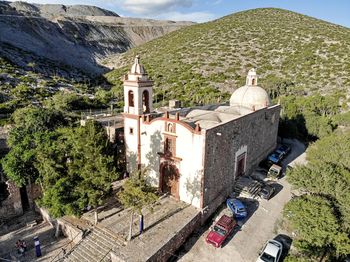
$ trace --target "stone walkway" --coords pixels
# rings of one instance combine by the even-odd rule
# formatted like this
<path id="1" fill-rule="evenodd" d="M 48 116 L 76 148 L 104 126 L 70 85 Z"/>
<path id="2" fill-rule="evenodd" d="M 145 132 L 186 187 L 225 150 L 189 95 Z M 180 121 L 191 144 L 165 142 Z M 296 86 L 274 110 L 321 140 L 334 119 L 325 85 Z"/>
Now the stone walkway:
<path id="1" fill-rule="evenodd" d="M 137 213 L 134 215 L 133 232 L 133 238 L 126 246 L 122 245 L 114 249 L 115 253 L 120 257 L 126 261 L 138 262 L 139 261 L 145 261 L 152 256 L 172 239 L 182 229 L 190 222 L 197 217 L 200 211 L 186 203 L 177 201 L 171 197 L 163 197 L 153 206 L 153 210 L 145 209 L 143 210 L 144 220 L 144 232 L 139 236 L 139 222 Z M 124 210 L 117 206 L 111 207 L 105 210 L 99 214 L 100 221 L 97 226 L 102 229 L 108 230 L 108 232 L 126 239 L 128 235 L 131 215 L 131 209 Z M 83 219 L 86 219 L 93 223 L 93 211 L 89 214 L 85 214 Z"/>

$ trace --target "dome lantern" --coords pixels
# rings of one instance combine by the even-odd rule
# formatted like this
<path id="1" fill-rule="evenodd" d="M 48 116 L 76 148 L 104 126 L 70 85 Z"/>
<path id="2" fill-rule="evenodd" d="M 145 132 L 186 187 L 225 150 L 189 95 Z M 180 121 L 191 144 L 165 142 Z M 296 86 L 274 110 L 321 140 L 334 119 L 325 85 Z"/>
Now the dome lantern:
<path id="1" fill-rule="evenodd" d="M 234 91 L 230 99 L 230 106 L 239 107 L 241 113 L 249 112 L 261 109 L 262 108 L 268 107 L 272 104 L 269 96 L 267 92 L 262 88 L 257 85 L 257 75 L 255 69 L 251 69 L 248 73 L 246 80 L 246 85 L 241 87 Z"/>
<path id="2" fill-rule="evenodd" d="M 258 75 L 257 77 L 256 71 L 253 67 L 252 69 L 250 69 L 246 78 L 246 85 L 251 86 L 257 86 L 257 81 Z"/>

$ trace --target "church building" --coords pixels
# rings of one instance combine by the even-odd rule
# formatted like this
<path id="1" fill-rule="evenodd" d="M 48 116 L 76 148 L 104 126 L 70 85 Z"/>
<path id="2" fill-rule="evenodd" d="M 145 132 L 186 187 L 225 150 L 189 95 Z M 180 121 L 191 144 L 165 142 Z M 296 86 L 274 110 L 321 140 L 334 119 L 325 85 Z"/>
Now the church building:
<path id="1" fill-rule="evenodd" d="M 236 179 L 240 176 L 250 173 L 276 146 L 280 109 L 280 105 L 273 105 L 266 91 L 258 85 L 258 77 L 254 68 L 249 70 L 246 80 L 246 84 L 234 91 L 228 104 L 199 106 L 191 108 L 173 108 L 161 113 L 154 110 L 152 104 L 153 82 L 149 78 L 144 68 L 140 63 L 140 58 L 137 56 L 131 70 L 124 78 L 124 139 L 125 143 L 127 168 L 130 173 L 138 169 L 145 170 L 150 183 L 158 188 L 160 192 L 169 194 L 178 200 L 186 202 L 203 211 L 204 216 L 208 218 L 233 190 Z"/>

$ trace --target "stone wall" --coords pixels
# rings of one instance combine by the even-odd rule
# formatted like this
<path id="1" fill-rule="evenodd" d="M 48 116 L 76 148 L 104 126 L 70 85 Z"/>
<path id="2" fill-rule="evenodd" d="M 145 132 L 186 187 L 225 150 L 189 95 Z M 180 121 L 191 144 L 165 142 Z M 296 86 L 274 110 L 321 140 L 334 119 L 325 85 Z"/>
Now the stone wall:
<path id="1" fill-rule="evenodd" d="M 71 222 L 67 217 L 63 217 L 54 222 L 54 224 L 57 222 L 59 226 L 60 231 L 64 234 L 63 235 L 73 242 L 75 244 L 76 244 L 82 240 L 83 236 L 84 229 Z"/>
<path id="2" fill-rule="evenodd" d="M 139 257 L 138 261 L 146 261 L 163 262 L 167 261 L 186 240 L 194 230 L 198 228 L 201 224 L 200 221 L 203 214 L 199 213 L 191 220 L 178 232 L 173 236 L 154 254 L 148 258 L 144 257 Z M 110 252 L 111 260 L 112 262 L 135 261 L 131 259 L 124 259 L 114 251 Z"/>
<path id="3" fill-rule="evenodd" d="M 235 174 L 237 152 L 241 152 L 242 148 L 246 148 L 246 165 L 245 174 L 250 174 L 257 165 L 262 160 L 276 147 L 278 126 L 279 120 L 280 106 L 276 105 L 269 108 L 264 108 L 213 128 L 206 131 L 206 137 L 205 160 L 203 188 L 204 188 L 203 199 L 203 207 L 205 211 L 203 218 L 208 218 L 229 195 L 233 190 L 236 173 Z"/>
<path id="4" fill-rule="evenodd" d="M 147 261 L 168 261 L 168 260 L 173 253 L 183 244 L 192 232 L 200 226 L 201 214 L 202 213 L 198 213 L 198 215 L 196 216 L 184 227 L 170 240 L 156 253 L 151 257 L 146 260 Z"/>
<path id="5" fill-rule="evenodd" d="M 7 199 L 3 201 L 1 206 L 0 207 L 0 220 L 3 219 L 5 220 L 16 216 L 22 215 L 23 213 L 21 198 L 20 192 L 19 188 L 15 186 L 15 184 L 9 181 L 7 181 L 6 183 L 8 186 L 7 190 L 8 188 L 9 195 Z"/>
<path id="6" fill-rule="evenodd" d="M 30 203 L 30 208 L 33 209 L 35 208 L 35 200 L 41 197 L 42 193 L 40 185 L 34 184 L 30 184 L 26 186 L 27 193 L 28 197 L 29 205 Z"/>

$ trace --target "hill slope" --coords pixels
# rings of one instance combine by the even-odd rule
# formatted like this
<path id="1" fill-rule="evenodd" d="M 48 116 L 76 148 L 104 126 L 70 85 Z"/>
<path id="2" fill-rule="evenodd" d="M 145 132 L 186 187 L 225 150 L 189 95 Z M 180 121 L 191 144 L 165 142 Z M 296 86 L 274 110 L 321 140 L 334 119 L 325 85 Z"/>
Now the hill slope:
<path id="1" fill-rule="evenodd" d="M 145 19 L 122 18 L 112 12 L 91 6 L 38 5 L 19 2 L 10 2 L 0 1 L 0 55 L 20 66 L 25 66 L 26 61 L 32 61 L 40 57 L 78 68 L 83 71 L 97 74 L 103 72 L 106 68 L 98 62 L 106 56 L 119 53 L 175 30 L 194 23 L 188 22 L 161 21 Z"/>
<path id="2" fill-rule="evenodd" d="M 119 77 L 131 66 L 134 56 L 139 53 L 148 72 L 155 81 L 156 87 L 169 88 L 165 98 L 178 98 L 190 103 L 203 102 L 203 94 L 209 93 L 216 99 L 206 101 L 213 102 L 224 98 L 216 94 L 215 89 L 232 92 L 236 88 L 244 84 L 247 71 L 252 67 L 256 67 L 260 76 L 259 85 L 270 90 L 272 96 L 290 93 L 303 95 L 312 92 L 329 93 L 333 90 L 350 92 L 350 29 L 288 11 L 279 9 L 266 8 L 246 11 L 227 16 L 212 22 L 190 26 L 164 36 L 133 49 L 122 55 L 112 57 L 105 63 L 118 69 L 106 75 L 110 80 L 120 86 Z M 156 99 L 162 96 L 159 89 L 156 93 Z M 203 88 L 207 91 L 202 92 Z"/>

